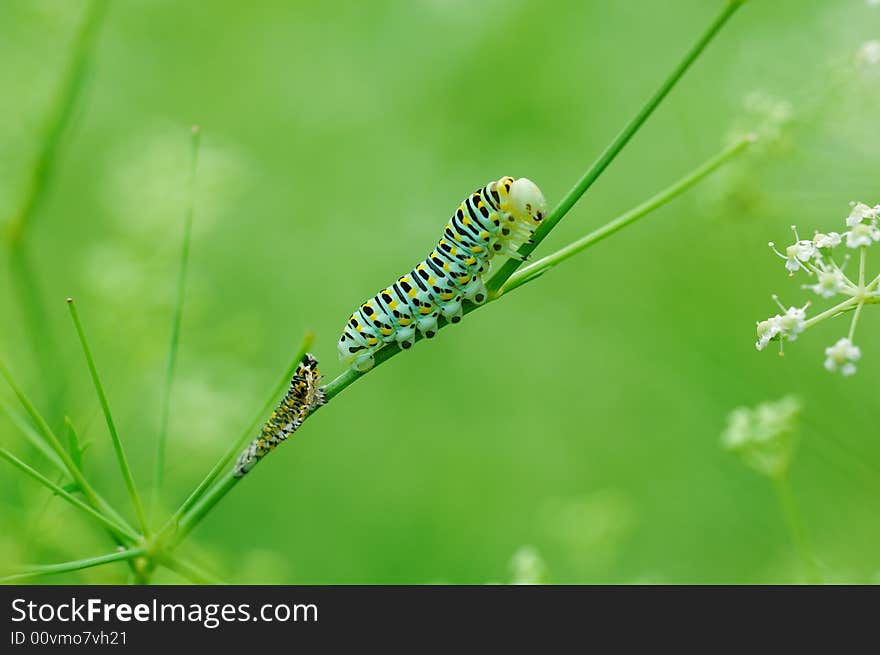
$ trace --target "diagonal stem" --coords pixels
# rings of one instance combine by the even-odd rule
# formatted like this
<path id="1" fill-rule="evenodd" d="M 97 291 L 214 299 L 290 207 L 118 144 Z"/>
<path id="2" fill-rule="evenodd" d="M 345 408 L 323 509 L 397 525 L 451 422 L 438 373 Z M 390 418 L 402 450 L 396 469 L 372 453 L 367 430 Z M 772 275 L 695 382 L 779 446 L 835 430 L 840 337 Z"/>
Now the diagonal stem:
<path id="1" fill-rule="evenodd" d="M 520 249 L 520 253 L 526 255 L 533 251 L 603 172 L 641 127 L 740 6 L 745 0 L 727 0 L 723 9 L 656 92 L 643 106 L 637 114 L 624 128 L 547 218 L 536 233 L 532 244 L 527 244 Z M 225 476 L 205 494 L 206 484 L 200 485 L 201 492 L 188 498 L 189 508 L 181 508 L 171 520 L 178 523 L 178 530 L 173 543 L 179 543 L 235 485 L 241 478 L 234 478 L 233 472 L 227 472 Z M 365 374 L 349 369 L 323 388 L 328 401 Z M 490 293 L 498 291 L 517 269 L 521 262 L 509 259 L 487 283 Z M 374 368 L 397 354 L 401 350 L 394 344 L 390 344 L 376 353 Z M 466 315 L 482 305 L 467 304 L 462 310 Z M 213 479 L 221 468 L 218 464 L 208 477 Z M 224 468 L 237 450 L 231 453 L 226 461 L 221 460 Z M 170 521 L 162 531 L 170 530 Z M 440 328 L 446 324 L 441 319 Z"/>
<path id="2" fill-rule="evenodd" d="M 748 136 L 730 146 L 672 185 L 645 202 L 623 214 L 579 240 L 540 260 L 512 276 L 508 282 L 498 293 L 491 295 L 488 302 L 483 305 L 467 304 L 463 313 L 467 314 L 498 299 L 503 295 L 533 280 L 554 265 L 582 251 L 655 210 L 690 188 L 735 156 L 742 154 L 753 141 L 752 137 Z M 326 398 L 330 400 L 366 373 L 348 369 L 324 387 Z M 397 345 L 392 343 L 377 352 L 375 367 L 401 352 Z M 415 340 L 420 340 L 421 336 L 417 334 Z M 440 326 L 444 327 L 446 323 L 441 321 Z"/>
<path id="3" fill-rule="evenodd" d="M 725 163 L 742 152 L 755 141 L 755 135 L 749 135 L 737 141 L 673 184 L 646 201 L 609 222 L 580 239 L 533 263 L 511 276 L 498 293 L 499 296 L 535 279 L 549 269 L 631 224 L 669 202 L 691 188 Z"/>
<path id="4" fill-rule="evenodd" d="M 0 376 L 4 377 L 6 381 L 31 419 L 37 427 L 38 431 L 63 463 L 63 471 L 67 472 L 78 486 L 92 507 L 112 517 L 122 525 L 129 526 L 104 499 L 99 496 L 77 466 L 52 430 L 19 386 L 4 363 L 0 359 Z"/>
<path id="5" fill-rule="evenodd" d="M 9 241 L 14 246 L 20 245 L 26 227 L 36 210 L 44 194 L 60 149 L 62 138 L 70 122 L 82 90 L 97 34 L 106 11 L 107 0 L 93 0 L 86 11 L 75 40 L 68 68 L 53 104 L 39 153 L 31 171 L 26 192 L 19 208 L 9 223 Z"/>
<path id="6" fill-rule="evenodd" d="M 200 130 L 198 126 L 193 126 L 192 131 L 188 189 L 188 197 L 176 290 L 169 349 L 160 398 L 160 411 L 155 468 L 152 509 L 155 511 L 159 503 L 164 477 L 171 391 L 176 365 L 182 319 L 182 315 L 194 213 L 195 179 L 200 141 Z"/>
<path id="7" fill-rule="evenodd" d="M 723 9 L 654 94 L 622 130 L 545 220 L 535 234 L 531 244 L 524 245 L 518 252 L 527 257 L 534 250 L 600 176 L 647 120 L 689 68 L 698 58 L 740 6 L 743 0 L 728 0 Z M 487 284 L 490 294 L 500 289 L 523 262 L 511 258 L 503 264 Z"/>
<path id="8" fill-rule="evenodd" d="M 183 515 L 189 511 L 202 497 L 221 472 L 225 469 L 252 437 L 256 425 L 263 420 L 275 402 L 289 384 L 294 372 L 313 343 L 315 335 L 311 332 L 306 332 L 296 354 L 282 377 L 275 386 L 262 407 L 252 420 L 215 465 L 208 474 L 163 527 L 160 533 L 166 533 L 173 529 Z"/>
<path id="9" fill-rule="evenodd" d="M 119 438 L 106 396 L 98 374 L 96 366 L 74 302 L 72 298 L 68 298 L 67 302 L 74 325 L 78 335 L 91 377 L 103 411 L 121 472 L 132 502 L 141 529 L 144 535 L 149 535 L 149 530 L 141 501 L 121 442 Z"/>
<path id="10" fill-rule="evenodd" d="M 45 486 L 57 495 L 61 497 L 100 523 L 118 537 L 129 542 L 135 542 L 139 539 L 138 535 L 99 512 L 72 495 L 57 484 L 53 482 L 25 463 L 4 448 L 0 448 L 0 457 Z"/>
<path id="11" fill-rule="evenodd" d="M 732 158 L 744 152 L 755 139 L 748 135 L 722 151 L 666 189 L 644 203 L 618 217 L 592 233 L 516 274 L 502 290 L 502 295 L 532 280 L 549 268 L 583 250 L 650 213 L 692 187 Z M 174 539 L 177 543 L 193 528 L 218 500 L 234 486 L 238 479 L 228 474 L 210 493 L 203 502 L 194 507 L 190 502 L 175 516 L 186 514 L 180 522 L 178 533 Z M 324 387 L 325 396 L 329 399 L 335 396 L 364 374 L 349 369 Z M 390 345 L 376 353 L 377 365 L 399 352 L 398 348 Z M 466 314 L 483 305 L 468 305 L 465 309 Z M 215 468 L 215 472 L 224 467 L 228 461 Z M 490 302 L 499 298 L 500 294 L 490 298 Z M 261 415 L 268 411 L 265 406 L 261 411 Z"/>
<path id="12" fill-rule="evenodd" d="M 90 568 L 117 561 L 127 561 L 142 556 L 146 553 L 145 548 L 132 548 L 100 556 L 51 565 L 43 565 L 31 567 L 20 573 L 0 578 L 0 583 L 7 583 L 45 575 L 63 573 Z"/>

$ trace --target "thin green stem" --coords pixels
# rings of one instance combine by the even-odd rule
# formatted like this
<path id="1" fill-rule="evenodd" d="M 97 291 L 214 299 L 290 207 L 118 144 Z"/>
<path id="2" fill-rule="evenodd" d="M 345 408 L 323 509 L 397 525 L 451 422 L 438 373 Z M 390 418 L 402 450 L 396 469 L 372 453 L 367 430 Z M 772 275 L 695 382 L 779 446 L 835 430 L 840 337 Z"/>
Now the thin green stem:
<path id="1" fill-rule="evenodd" d="M 808 328 L 830 317 L 832 317 L 857 305 L 859 301 L 855 298 L 851 297 L 832 307 L 816 315 L 805 321 L 804 328 Z"/>
<path id="2" fill-rule="evenodd" d="M 740 140 L 717 154 L 673 184 L 638 206 L 630 210 L 583 237 L 553 253 L 533 263 L 511 276 L 498 293 L 499 296 L 535 279 L 552 267 L 568 259 L 587 248 L 615 233 L 661 207 L 691 188 L 731 159 L 740 154 L 755 141 L 755 137 L 751 135 Z"/>
<path id="3" fill-rule="evenodd" d="M 490 302 L 529 281 L 548 268 L 568 258 L 648 214 L 693 186 L 723 164 L 742 152 L 755 140 L 751 137 L 746 137 L 727 148 L 662 192 L 578 241 L 539 261 L 511 278 L 500 294 L 489 298 Z M 324 391 L 328 400 L 333 398 L 364 374 L 349 369 L 325 386 Z M 376 353 L 376 367 L 400 351 L 396 346 L 390 345 Z M 228 478 L 222 488 L 218 487 L 218 499 L 235 485 L 236 478 Z M 483 305 L 470 305 L 464 308 L 467 313 Z M 197 509 L 206 513 L 213 505 L 204 505 Z M 181 520 L 179 536 L 185 524 Z M 234 452 L 245 444 L 241 443 Z M 265 407 L 261 415 L 265 414 Z"/>
<path id="4" fill-rule="evenodd" d="M 785 520 L 793 543 L 801 560 L 806 580 L 809 584 L 822 584 L 822 579 L 819 569 L 812 551 L 812 547 L 800 515 L 799 509 L 790 485 L 788 474 L 786 473 L 774 479 L 774 483 Z"/>
<path id="5" fill-rule="evenodd" d="M 28 243 L 19 241 L 9 245 L 9 279 L 31 354 L 41 379 L 41 392 L 46 402 L 48 419 L 55 425 L 60 418 L 66 387 L 66 369 L 57 365 L 60 359 L 57 336 L 47 310 L 39 274 L 43 269 L 38 262 L 35 266 Z"/>
<path id="6" fill-rule="evenodd" d="M 107 399 L 86 337 L 76 307 L 72 298 L 68 298 L 67 301 L 70 312 L 87 364 L 93 383 L 101 405 L 119 465 L 140 526 L 144 535 L 149 535 L 149 530 L 143 508 L 129 465 L 115 426 Z"/>
<path id="7" fill-rule="evenodd" d="M 0 578 L 0 583 L 7 583 L 45 575 L 70 572 L 94 567 L 113 562 L 131 560 L 145 554 L 145 548 L 133 548 L 100 556 L 62 563 L 49 565 L 34 566 L 23 572 L 6 577 Z"/>
<path id="8" fill-rule="evenodd" d="M 722 151 L 666 189 L 640 205 L 630 210 L 577 241 L 538 261 L 512 276 L 500 291 L 490 295 L 488 301 L 482 305 L 466 304 L 463 310 L 465 314 L 484 306 L 522 285 L 535 279 L 551 267 L 598 242 L 650 213 L 692 187 L 732 158 L 742 153 L 753 141 L 753 137 L 749 136 L 742 139 Z M 337 395 L 366 373 L 348 369 L 323 388 L 328 401 Z M 401 352 L 398 346 L 392 343 L 376 352 L 374 368 Z M 441 317 L 440 328 L 445 327 L 446 323 Z M 421 340 L 421 336 L 416 334 L 416 341 Z"/>
<path id="9" fill-rule="evenodd" d="M 0 359 L 0 374 L 6 381 L 31 419 L 37 427 L 38 431 L 63 463 L 67 472 L 95 509 L 99 509 L 110 515 L 113 510 L 94 490 L 74 462 L 55 434 L 19 386 L 4 363 Z"/>
<path id="10" fill-rule="evenodd" d="M 524 255 L 531 253 L 602 173 L 638 131 L 679 80 L 700 55 L 742 3 L 742 0 L 728 0 L 724 8 L 657 91 L 623 129 L 555 209 L 545 220 L 534 236 L 533 243 L 520 249 L 520 253 Z M 173 518 L 178 520 L 178 530 L 174 538 L 174 543 L 179 543 L 227 492 L 233 488 L 240 478 L 235 478 L 232 472 L 228 472 L 220 481 L 195 503 L 190 503 L 189 511 L 179 511 Z M 351 370 L 347 370 L 323 388 L 328 400 L 332 399 L 364 374 Z M 498 291 L 522 263 L 513 259 L 499 267 L 498 271 L 487 283 L 490 293 Z M 390 344 L 376 353 L 374 368 L 397 354 L 400 350 L 396 344 Z M 234 455 L 247 441 L 243 442 L 230 452 L 228 460 L 222 461 L 223 467 L 216 467 L 212 474 L 226 466 Z M 480 306 L 469 304 L 462 309 L 466 315 Z M 441 319 L 439 328 L 447 324 Z"/>
<path id="11" fill-rule="evenodd" d="M 867 246 L 861 246 L 860 251 L 859 274 L 859 280 L 858 285 L 859 289 L 864 290 L 865 288 L 866 259 L 867 257 Z"/>
<path id="12" fill-rule="evenodd" d="M 233 471 L 228 471 L 211 490 L 207 493 L 180 519 L 177 531 L 174 535 L 172 542 L 172 546 L 180 543 L 198 524 L 219 501 L 224 496 L 234 487 L 241 478 L 235 477 Z"/>
<path id="13" fill-rule="evenodd" d="M 5 460 L 67 501 L 100 523 L 114 534 L 122 539 L 133 543 L 140 539 L 138 535 L 87 505 L 22 461 L 4 448 L 0 448 L 0 458 Z"/>
<path id="14" fill-rule="evenodd" d="M 167 533 L 180 521 L 182 516 L 190 510 L 201 498 L 220 473 L 226 468 L 253 436 L 254 429 L 267 415 L 279 397 L 289 385 L 294 372 L 313 343 L 315 336 L 313 332 L 306 332 L 298 349 L 283 376 L 273 388 L 267 399 L 259 411 L 238 437 L 225 452 L 207 475 L 164 526 L 160 532 Z"/>
<path id="15" fill-rule="evenodd" d="M 72 48 L 72 55 L 52 107 L 38 156 L 34 163 L 21 204 L 9 223 L 9 238 L 11 244 L 19 244 L 23 239 L 26 227 L 36 210 L 45 192 L 55 164 L 58 159 L 63 136 L 70 122 L 81 93 L 96 39 L 107 5 L 107 0 L 92 0 L 82 21 Z"/>
<path id="16" fill-rule="evenodd" d="M 863 308 L 865 303 L 863 301 L 858 303 L 852 318 L 848 334 L 848 339 L 852 342 L 854 337 L 857 325 Z"/>
<path id="17" fill-rule="evenodd" d="M 623 129 L 545 220 L 535 234 L 531 244 L 524 245 L 518 252 L 527 257 L 534 250 L 600 176 L 642 126 L 686 72 L 699 57 L 743 2 L 726 2 L 724 8 L 658 89 Z M 487 284 L 490 293 L 498 291 L 523 262 L 511 258 L 503 264 Z"/>
<path id="18" fill-rule="evenodd" d="M 64 464 L 53 449 L 47 444 L 45 440 L 27 421 L 19 412 L 10 406 L 4 399 L 0 398 L 0 409 L 20 431 L 29 442 L 57 469 L 63 473 L 69 475 Z"/>
<path id="19" fill-rule="evenodd" d="M 155 469 L 152 507 L 155 512 L 160 500 L 164 476 L 171 392 L 176 365 L 182 319 L 183 306 L 193 223 L 195 195 L 195 182 L 200 140 L 200 128 L 194 125 L 191 132 L 191 147 L 188 186 L 188 196 L 174 306 L 169 347 L 162 387 L 160 393 L 160 410 Z"/>

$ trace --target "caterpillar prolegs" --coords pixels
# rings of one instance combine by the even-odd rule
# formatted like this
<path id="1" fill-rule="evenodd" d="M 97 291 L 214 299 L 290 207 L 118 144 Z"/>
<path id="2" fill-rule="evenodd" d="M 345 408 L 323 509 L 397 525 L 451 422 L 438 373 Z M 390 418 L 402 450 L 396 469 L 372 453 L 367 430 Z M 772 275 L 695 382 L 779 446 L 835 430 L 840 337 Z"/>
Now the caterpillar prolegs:
<path id="1" fill-rule="evenodd" d="M 235 477 L 241 477 L 251 470 L 262 458 L 295 432 L 312 411 L 326 403 L 324 392 L 318 387 L 321 377 L 317 367 L 317 361 L 311 354 L 306 354 L 296 369 L 286 394 L 262 428 L 260 436 L 250 443 L 240 455 L 233 469 Z"/>
<path id="2" fill-rule="evenodd" d="M 459 323 L 463 314 L 462 304 L 465 300 L 478 304 L 485 302 L 488 294 L 483 278 L 494 255 L 523 259 L 516 251 L 529 240 L 546 214 L 546 202 L 539 188 L 527 178 L 503 177 L 478 189 L 462 202 L 446 226 L 436 247 L 408 273 L 364 303 L 351 315 L 338 342 L 339 357 L 357 371 L 367 371 L 374 365 L 374 353 L 394 341 L 403 349 L 409 349 L 415 341 L 416 331 L 427 339 L 436 336 L 440 316 L 452 323 Z"/>

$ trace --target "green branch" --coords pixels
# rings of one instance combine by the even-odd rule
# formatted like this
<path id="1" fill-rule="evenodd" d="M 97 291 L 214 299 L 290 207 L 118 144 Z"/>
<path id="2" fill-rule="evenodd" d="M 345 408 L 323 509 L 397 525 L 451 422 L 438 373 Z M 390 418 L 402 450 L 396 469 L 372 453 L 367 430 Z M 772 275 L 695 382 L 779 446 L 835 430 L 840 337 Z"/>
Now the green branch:
<path id="1" fill-rule="evenodd" d="M 7 583 L 45 575 L 70 572 L 98 566 L 108 563 L 120 561 L 127 561 L 142 556 L 146 553 L 145 548 L 133 548 L 105 555 L 62 563 L 49 565 L 43 565 L 31 567 L 20 573 L 0 578 L 0 583 Z"/>
<path id="2" fill-rule="evenodd" d="M 98 495 L 84 476 L 58 438 L 19 386 L 4 363 L 0 359 L 0 374 L 6 381 L 37 428 L 39 433 L 52 449 L 64 465 L 62 472 L 66 472 L 78 486 L 93 508 L 113 517 L 118 522 L 128 528 L 127 524 L 112 508 L 105 500 Z"/>
<path id="3" fill-rule="evenodd" d="M 179 544 L 201 521 L 208 513 L 242 478 L 235 477 L 233 472 L 229 470 L 220 481 L 206 494 L 180 519 L 177 530 L 172 541 L 172 545 Z"/>
<path id="4" fill-rule="evenodd" d="M 652 212 L 688 190 L 727 162 L 741 153 L 757 139 L 753 134 L 741 139 L 708 160 L 703 164 L 648 200 L 581 238 L 555 252 L 533 263 L 512 275 L 500 290 L 498 296 L 503 295 L 537 278 L 551 268 L 604 239 Z"/>
<path id="5" fill-rule="evenodd" d="M 74 302 L 72 298 L 68 298 L 67 301 L 70 312 L 87 364 L 106 422 L 124 481 L 132 501 L 139 524 L 144 535 L 148 535 L 149 531 L 145 515 L 123 447 L 118 435 L 104 390 Z"/>
<path id="6" fill-rule="evenodd" d="M 47 444 L 45 440 L 27 421 L 19 412 L 11 407 L 4 399 L 0 398 L 0 409 L 19 430 L 32 445 L 57 469 L 61 472 L 69 476 L 69 474 L 64 464 L 53 449 Z"/>
<path id="7" fill-rule="evenodd" d="M 32 217 L 42 198 L 59 154 L 62 138 L 71 119 L 81 93 L 96 39 L 107 5 L 107 0 L 92 0 L 82 21 L 72 48 L 72 56 L 54 102 L 43 139 L 41 149 L 32 169 L 25 194 L 18 210 L 9 222 L 8 230 L 10 243 L 14 245 L 20 244 L 23 239 L 25 228 Z"/>
<path id="8" fill-rule="evenodd" d="M 169 520 L 159 533 L 164 534 L 170 532 L 187 512 L 199 501 L 217 477 L 241 451 L 253 437 L 254 430 L 259 423 L 263 421 L 279 397 L 289 385 L 294 372 L 313 343 L 315 334 L 307 331 L 295 355 L 284 374 L 272 390 L 267 399 L 256 415 L 218 461 L 208 474 Z"/>
<path id="9" fill-rule="evenodd" d="M 594 245 L 605 238 L 631 224 L 667 203 L 695 185 L 728 161 L 741 154 L 754 142 L 754 137 L 747 136 L 725 149 L 685 176 L 648 200 L 595 230 L 581 239 L 538 261 L 512 276 L 501 290 L 491 295 L 488 301 L 482 305 L 467 304 L 463 311 L 467 314 L 496 300 L 524 284 L 533 280 L 557 264 Z M 328 401 L 366 374 L 349 368 L 325 386 L 324 390 Z M 375 367 L 403 351 L 393 342 L 375 353 Z M 448 323 L 441 319 L 440 328 L 445 327 Z M 417 334 L 415 340 L 419 341 L 423 338 Z"/>
<path id="10" fill-rule="evenodd" d="M 531 244 L 526 244 L 518 251 L 526 257 L 534 250 L 600 176 L 647 120 L 689 68 L 698 58 L 740 6 L 743 1 L 728 1 L 721 12 L 650 99 L 642 107 L 563 199 L 537 230 Z M 498 291 L 523 262 L 511 259 L 503 264 L 487 284 L 490 293 Z"/>
<path id="11" fill-rule="evenodd" d="M 87 505 L 22 461 L 4 448 L 0 448 L 0 457 L 5 460 L 67 501 L 100 523 L 115 535 L 132 543 L 138 541 L 139 536 L 129 529 L 121 525 Z"/>
<path id="12" fill-rule="evenodd" d="M 679 180 L 647 201 L 627 212 L 581 239 L 530 266 L 511 278 L 499 294 L 492 296 L 486 304 L 498 299 L 502 295 L 534 279 L 553 266 L 573 256 L 648 214 L 682 194 L 721 166 L 746 150 L 754 141 L 753 136 L 747 136 L 725 149 Z M 175 543 L 179 542 L 239 480 L 230 473 L 196 506 L 191 509 L 180 521 Z M 328 401 L 365 374 L 348 369 L 323 388 Z M 390 344 L 377 352 L 375 367 L 402 351 L 394 344 Z M 466 314 L 484 305 L 470 305 L 463 308 Z M 228 461 L 214 469 L 214 474 L 226 465 Z M 262 416 L 268 410 L 264 406 Z M 245 444 L 236 445 L 238 450 Z"/>
<path id="13" fill-rule="evenodd" d="M 171 391 L 176 365 L 182 319 L 182 315 L 194 213 L 195 191 L 195 179 L 200 141 L 200 130 L 198 126 L 193 126 L 192 131 L 188 189 L 188 197 L 176 290 L 168 355 L 162 387 L 160 393 L 160 411 L 152 506 L 154 511 L 159 503 L 164 477 Z"/>

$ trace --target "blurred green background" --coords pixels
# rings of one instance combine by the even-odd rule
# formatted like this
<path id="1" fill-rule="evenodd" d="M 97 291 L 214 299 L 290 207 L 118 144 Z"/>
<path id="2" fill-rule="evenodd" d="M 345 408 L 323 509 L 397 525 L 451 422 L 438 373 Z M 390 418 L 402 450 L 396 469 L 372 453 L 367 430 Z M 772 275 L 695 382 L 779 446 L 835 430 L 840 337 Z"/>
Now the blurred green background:
<path id="1" fill-rule="evenodd" d="M 676 202 L 357 382 L 233 490 L 198 529 L 184 549 L 228 581 L 243 583 L 477 583 L 509 581 L 511 556 L 525 545 L 540 555 L 549 583 L 747 583 L 800 581 L 799 565 L 770 484 L 722 449 L 718 439 L 731 409 L 794 393 L 805 402 L 800 447 L 791 481 L 827 581 L 880 581 L 880 441 L 875 418 L 880 384 L 879 312 L 866 310 L 858 335 L 863 357 L 858 375 L 846 380 L 823 371 L 823 349 L 847 332 L 844 320 L 822 323 L 787 348 L 786 358 L 754 350 L 754 322 L 776 312 L 770 293 L 798 306 L 808 298 L 765 244 L 789 241 L 791 222 L 804 231 L 840 229 L 850 200 L 880 203 L 880 65 L 856 56 L 863 42 L 880 38 L 880 10 L 861 0 L 753 0 L 740 11 L 622 155 L 538 251 L 544 255 L 651 195 L 717 151 L 731 134 L 755 128 L 766 142 Z M 319 335 L 313 350 L 328 380 L 340 372 L 334 342 L 351 309 L 427 253 L 458 200 L 474 187 L 506 174 L 535 179 L 553 205 L 654 89 L 718 11 L 721 0 L 621 1 L 206 2 L 113 0 L 96 41 L 86 86 L 44 197 L 26 231 L 26 263 L 0 253 L 0 353 L 55 427 L 69 415 L 89 442 L 85 472 L 127 514 L 130 507 L 63 299 L 76 296 L 135 475 L 147 499 L 153 470 L 158 407 L 185 204 L 190 124 L 203 128 L 194 238 L 172 412 L 165 506 L 174 510 L 251 418 L 310 327 Z M 5 223 L 22 199 L 86 3 L 72 0 L 3 0 L 0 7 L 0 215 Z M 64 504 L 4 464 L 0 472 L 0 557 L 4 570 L 101 554 L 113 548 L 105 536 Z M 48 582 L 111 583 L 125 579 L 123 563 L 44 580 Z M 7 419 L 0 415 L 0 443 L 48 471 Z"/>

